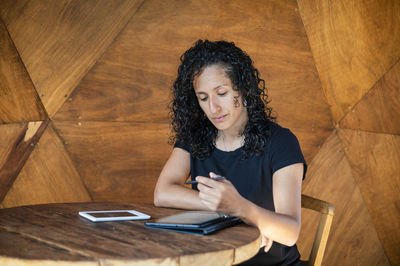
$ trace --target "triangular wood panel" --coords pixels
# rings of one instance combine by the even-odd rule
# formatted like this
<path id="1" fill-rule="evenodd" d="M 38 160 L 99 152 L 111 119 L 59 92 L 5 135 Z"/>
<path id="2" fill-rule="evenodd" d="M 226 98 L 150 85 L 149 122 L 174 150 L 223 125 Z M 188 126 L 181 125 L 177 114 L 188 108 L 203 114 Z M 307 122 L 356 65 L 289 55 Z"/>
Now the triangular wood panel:
<path id="1" fill-rule="evenodd" d="M 375 226 L 391 264 L 396 265 L 400 264 L 400 213 L 399 209 L 400 195 L 400 136 L 384 134 L 369 133 L 361 131 L 343 129 L 339 129 L 339 136 L 343 143 L 348 158 L 353 171 L 353 175 L 359 187 L 367 207 L 372 217 Z"/>
<path id="2" fill-rule="evenodd" d="M 77 121 L 114 121 L 125 122 L 129 121 L 142 122 L 169 122 L 168 112 L 169 96 L 172 83 L 172 79 L 167 79 L 164 74 L 154 72 L 150 70 L 135 68 L 123 64 L 119 62 L 109 62 L 100 61 L 91 71 L 78 86 L 57 114 L 55 115 L 54 120 L 66 121 L 70 120 Z M 127 50 L 134 49 L 133 47 Z"/>
<path id="3" fill-rule="evenodd" d="M 311 131 L 307 128 L 301 128 L 289 127 L 290 130 L 295 134 L 299 141 L 302 151 L 307 163 L 310 164 L 321 148 L 321 147 L 332 132 L 332 129 L 320 128 L 311 128 Z"/>
<path id="4" fill-rule="evenodd" d="M 3 124 L 5 125 L 0 125 L 0 168 L 4 165 L 7 160 L 7 158 L 11 152 L 13 148 L 15 141 L 19 138 L 21 138 L 20 134 L 24 131 L 24 124 Z"/>
<path id="5" fill-rule="evenodd" d="M 39 97 L 36 92 L 32 82 L 24 66 L 4 24 L 0 18 L 0 103 L 0 123 L 7 123 L 46 120 L 47 116 Z"/>
<path id="6" fill-rule="evenodd" d="M 55 126 L 68 150 L 77 169 L 94 201 L 120 201 L 153 202 L 153 193 L 156 181 L 172 149 L 167 143 L 169 130 L 169 124 L 105 122 L 55 122 Z"/>
<path id="7" fill-rule="evenodd" d="M 322 143 L 327 134 L 318 135 L 319 131 L 312 128 L 320 128 L 324 131 L 333 129 L 329 108 L 325 101 L 305 31 L 297 9 L 296 1 L 270 1 L 267 6 L 264 1 L 230 1 L 223 4 L 216 3 L 211 5 L 194 2 L 168 1 L 145 1 L 141 7 L 124 30 L 93 69 L 88 74 L 78 86 L 70 100 L 66 102 L 53 119 L 63 121 L 113 121 L 168 122 L 167 108 L 171 86 L 176 75 L 179 62 L 179 56 L 199 38 L 215 40 L 222 39 L 233 41 L 253 58 L 267 84 L 274 109 L 282 119 L 282 124 L 289 127 L 297 127 L 316 138 L 316 143 Z"/>
<path id="8" fill-rule="evenodd" d="M 48 113 L 52 117 L 62 105 L 72 91 L 98 58 L 110 44 L 135 12 L 143 0 L 116 0 L 110 1 L 106 0 L 92 1 L 69 1 L 35 0 L 31 1 L 21 0 L 5 0 L 0 2 L 0 14 L 6 25 Z"/>
<path id="9" fill-rule="evenodd" d="M 0 207 L 11 207 L 23 205 L 47 203 L 70 202 L 83 202 L 92 201 L 81 179 L 65 149 L 63 144 L 50 125 L 42 136 L 40 140 L 35 146 L 35 148 L 16 179 L 12 187 L 8 192 Z"/>
<path id="10" fill-rule="evenodd" d="M 0 204 L 9 190 L 13 185 L 15 180 L 31 153 L 47 126 L 48 122 L 37 121 L 39 122 L 33 122 L 17 124 L 0 125 L 0 178 L 1 181 L 0 186 Z"/>
<path id="11" fill-rule="evenodd" d="M 375 1 L 341 0 L 333 1 L 317 0 L 313 1 L 305 0 L 298 0 L 299 8 L 309 40 L 324 91 L 332 111 L 333 119 L 338 123 L 346 114 L 400 57 L 400 1 L 396 0 L 383 1 Z"/>
<path id="12" fill-rule="evenodd" d="M 318 198 L 331 202 L 335 208 L 334 218 L 323 261 L 323 265 L 390 265 L 381 244 L 374 226 L 373 222 L 352 174 L 351 168 L 336 132 L 335 130 L 325 143 L 310 165 L 308 173 L 303 185 L 303 194 L 309 195 Z M 310 253 L 313 238 L 318 219 L 314 216 L 307 213 L 303 213 L 301 234 L 298 243 L 301 254 L 306 255 Z"/>
<path id="13" fill-rule="evenodd" d="M 399 60 L 364 97 L 344 119 L 340 123 L 340 127 L 374 132 L 387 133 L 400 135 L 400 124 L 399 120 L 400 114 L 400 62 Z"/>

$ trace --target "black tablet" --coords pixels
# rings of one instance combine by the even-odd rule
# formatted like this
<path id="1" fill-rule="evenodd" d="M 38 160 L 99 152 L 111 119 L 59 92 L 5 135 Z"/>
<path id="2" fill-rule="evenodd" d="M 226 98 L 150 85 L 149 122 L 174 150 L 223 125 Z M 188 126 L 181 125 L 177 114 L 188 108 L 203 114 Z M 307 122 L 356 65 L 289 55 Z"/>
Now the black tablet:
<path id="1" fill-rule="evenodd" d="M 169 230 L 181 232 L 186 233 L 205 234 L 209 234 L 216 231 L 241 222 L 239 218 L 235 217 L 222 215 L 214 212 L 200 211 L 187 211 L 181 213 L 161 218 L 153 222 L 146 222 L 145 225 L 148 228 L 152 228 Z"/>

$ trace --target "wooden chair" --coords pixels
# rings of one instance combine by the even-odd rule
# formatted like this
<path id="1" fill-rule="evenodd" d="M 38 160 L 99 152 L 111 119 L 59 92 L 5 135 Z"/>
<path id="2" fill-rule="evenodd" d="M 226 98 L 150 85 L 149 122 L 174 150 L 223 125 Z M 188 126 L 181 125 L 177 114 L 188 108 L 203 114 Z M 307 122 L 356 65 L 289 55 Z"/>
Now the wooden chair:
<path id="1" fill-rule="evenodd" d="M 303 208 L 309 209 L 320 212 L 321 214 L 317 231 L 314 240 L 310 256 L 308 261 L 303 261 L 303 265 L 317 265 L 317 266 L 321 265 L 323 257 L 329 234 L 331 226 L 334 213 L 334 208 L 332 204 L 328 202 L 305 195 L 302 196 L 301 204 Z"/>

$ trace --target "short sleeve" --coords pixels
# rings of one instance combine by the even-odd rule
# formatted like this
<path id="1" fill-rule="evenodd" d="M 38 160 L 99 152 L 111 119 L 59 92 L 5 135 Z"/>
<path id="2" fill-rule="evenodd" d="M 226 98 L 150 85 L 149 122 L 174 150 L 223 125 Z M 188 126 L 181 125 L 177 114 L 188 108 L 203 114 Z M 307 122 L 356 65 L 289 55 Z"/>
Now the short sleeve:
<path id="1" fill-rule="evenodd" d="M 188 143 L 182 140 L 178 139 L 177 139 L 174 145 L 174 148 L 180 148 L 190 153 L 190 147 Z"/>
<path id="2" fill-rule="evenodd" d="M 282 168 L 293 164 L 300 163 L 304 163 L 304 167 L 303 180 L 306 174 L 307 166 L 298 141 L 297 137 L 288 129 L 279 127 L 271 136 L 271 159 L 270 157 L 271 163 L 272 173 L 273 173 Z"/>

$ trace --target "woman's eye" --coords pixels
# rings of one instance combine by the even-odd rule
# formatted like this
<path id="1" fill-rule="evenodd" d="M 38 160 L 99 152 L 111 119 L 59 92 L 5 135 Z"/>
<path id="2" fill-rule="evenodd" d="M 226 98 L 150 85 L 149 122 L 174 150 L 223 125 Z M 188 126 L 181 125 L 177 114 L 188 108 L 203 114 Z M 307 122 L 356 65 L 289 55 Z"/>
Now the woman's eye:
<path id="1" fill-rule="evenodd" d="M 200 101 L 204 101 L 203 102 L 207 100 L 207 97 L 203 97 L 205 98 L 200 98 Z"/>
<path id="2" fill-rule="evenodd" d="M 227 92 L 222 92 L 217 94 L 220 96 L 223 96 L 227 94 Z"/>

